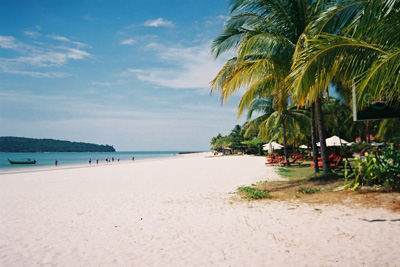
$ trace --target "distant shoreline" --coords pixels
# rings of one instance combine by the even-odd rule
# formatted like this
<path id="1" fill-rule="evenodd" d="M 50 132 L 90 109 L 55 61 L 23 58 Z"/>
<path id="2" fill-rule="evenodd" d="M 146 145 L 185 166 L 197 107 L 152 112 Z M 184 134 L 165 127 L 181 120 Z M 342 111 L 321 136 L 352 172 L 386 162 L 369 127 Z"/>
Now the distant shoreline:
<path id="1" fill-rule="evenodd" d="M 183 157 L 186 155 L 202 156 L 203 153 L 205 158 L 207 153 L 208 152 L 194 152 L 179 154 L 179 152 L 166 157 L 144 158 L 140 158 L 133 161 L 129 160 L 110 162 L 107 163 L 103 162 L 97 165 L 95 162 L 90 165 L 86 163 L 70 164 L 59 166 L 48 165 L 44 166 L 36 166 L 36 168 L 26 168 L 4 169 L 0 169 L 0 176 L 3 175 L 14 174 L 29 173 L 42 172 L 62 170 L 92 168 L 109 167 L 119 165 L 139 163 L 144 163 L 148 162 L 161 161 L 174 159 L 175 157 L 180 155 Z"/>
<path id="2" fill-rule="evenodd" d="M 92 143 L 80 142 L 75 142 L 63 140 L 49 139 L 41 139 L 21 137 L 7 136 L 2 136 L 0 139 L 0 151 L 8 153 L 33 153 L 37 152 L 41 153 L 50 152 L 115 152 L 115 147 L 108 145 L 101 145 Z"/>
<path id="3" fill-rule="evenodd" d="M 24 152 L 14 153 L 8 153 L 4 152 L 0 153 L 0 172 L 4 172 L 27 171 L 45 168 L 55 168 L 55 162 L 57 159 L 57 168 L 73 166 L 77 165 L 78 166 L 108 165 L 117 163 L 130 162 L 140 160 L 172 157 L 178 155 L 179 151 L 126 151 L 122 152 L 34 152 L 30 153 Z M 12 165 L 8 162 L 8 158 L 16 161 L 25 159 L 30 158 L 35 160 L 39 163 L 27 166 L 23 165 Z M 89 164 L 89 159 L 91 159 L 91 164 Z"/>

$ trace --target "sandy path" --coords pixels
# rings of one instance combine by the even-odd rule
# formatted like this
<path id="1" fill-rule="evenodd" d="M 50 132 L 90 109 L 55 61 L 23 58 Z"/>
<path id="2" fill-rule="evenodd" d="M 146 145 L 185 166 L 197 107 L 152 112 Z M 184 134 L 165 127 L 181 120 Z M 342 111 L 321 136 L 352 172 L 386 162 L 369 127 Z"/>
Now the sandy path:
<path id="1" fill-rule="evenodd" d="M 279 179 L 273 168 L 264 166 L 265 159 L 251 156 L 207 158 L 202 155 L 190 155 L 167 160 L 147 161 L 124 164 L 28 173 L 0 175 L 1 224 L 0 229 L 0 266 L 263 266 L 400 266 L 400 257 L 398 251 L 400 244 L 400 215 L 381 209 L 353 209 L 341 206 L 311 206 L 297 203 L 275 202 L 268 200 L 260 202 L 237 201 L 231 193 L 240 185 L 248 185 L 257 181 Z"/>

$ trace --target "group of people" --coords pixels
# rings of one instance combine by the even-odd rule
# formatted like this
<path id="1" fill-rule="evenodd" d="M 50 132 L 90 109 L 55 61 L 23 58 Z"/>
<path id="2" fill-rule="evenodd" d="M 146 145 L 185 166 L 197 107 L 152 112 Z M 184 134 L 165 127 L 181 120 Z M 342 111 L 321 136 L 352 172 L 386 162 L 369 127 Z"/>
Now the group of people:
<path id="1" fill-rule="evenodd" d="M 107 157 L 105 160 L 107 162 L 105 163 L 114 162 L 114 157 L 111 158 L 111 159 Z M 90 157 L 89 160 L 89 165 L 91 165 L 92 161 Z M 97 166 L 99 161 L 97 158 L 96 161 Z M 118 163 L 120 160 L 120 158 L 117 158 Z"/>
<path id="2" fill-rule="evenodd" d="M 106 163 L 114 162 L 114 157 L 111 158 L 111 159 L 107 157 L 105 160 L 106 160 Z M 57 168 L 58 163 L 58 159 L 57 161 L 56 159 L 54 163 Z M 92 160 L 90 157 L 88 161 L 89 163 L 90 166 L 92 162 Z M 99 161 L 99 159 L 96 159 L 96 165 L 98 165 Z M 117 162 L 121 161 L 120 160 L 119 156 L 117 159 Z M 134 161 L 134 155 L 132 158 L 132 161 Z"/>

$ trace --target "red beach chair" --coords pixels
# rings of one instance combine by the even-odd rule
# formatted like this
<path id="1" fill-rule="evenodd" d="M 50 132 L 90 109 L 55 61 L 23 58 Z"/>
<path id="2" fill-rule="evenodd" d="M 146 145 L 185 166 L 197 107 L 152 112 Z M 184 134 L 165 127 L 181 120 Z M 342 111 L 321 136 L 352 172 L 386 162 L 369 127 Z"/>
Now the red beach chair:
<path id="1" fill-rule="evenodd" d="M 276 156 L 268 156 L 267 158 L 267 162 L 264 164 L 269 165 L 279 164 L 280 162 L 283 158 L 284 157 Z"/>
<path id="2" fill-rule="evenodd" d="M 296 162 L 299 157 L 296 155 L 293 159 L 293 160 L 289 162 L 290 164 L 294 164 L 295 163 L 300 165 L 302 163 L 300 162 Z M 283 161 L 279 163 L 281 166 L 285 166 L 287 163 L 286 161 Z"/>

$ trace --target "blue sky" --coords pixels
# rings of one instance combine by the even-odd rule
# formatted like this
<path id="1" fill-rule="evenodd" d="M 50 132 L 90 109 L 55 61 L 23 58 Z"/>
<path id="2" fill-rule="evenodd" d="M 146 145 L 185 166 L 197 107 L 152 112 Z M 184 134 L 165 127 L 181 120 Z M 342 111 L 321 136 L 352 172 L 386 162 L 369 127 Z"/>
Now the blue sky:
<path id="1" fill-rule="evenodd" d="M 234 96 L 227 104 L 222 105 L 218 94 L 209 95 L 209 82 L 215 77 L 225 58 L 214 60 L 210 54 L 211 42 L 221 31 L 228 14 L 228 0 L 119 0 L 99 1 L 0 0 L 0 136 L 17 136 L 37 138 L 48 138 L 113 145 L 118 151 L 141 150 L 208 150 L 211 138 L 219 133 L 228 135 L 235 124 L 242 124 L 244 119 L 236 120 L 238 96 Z"/>

